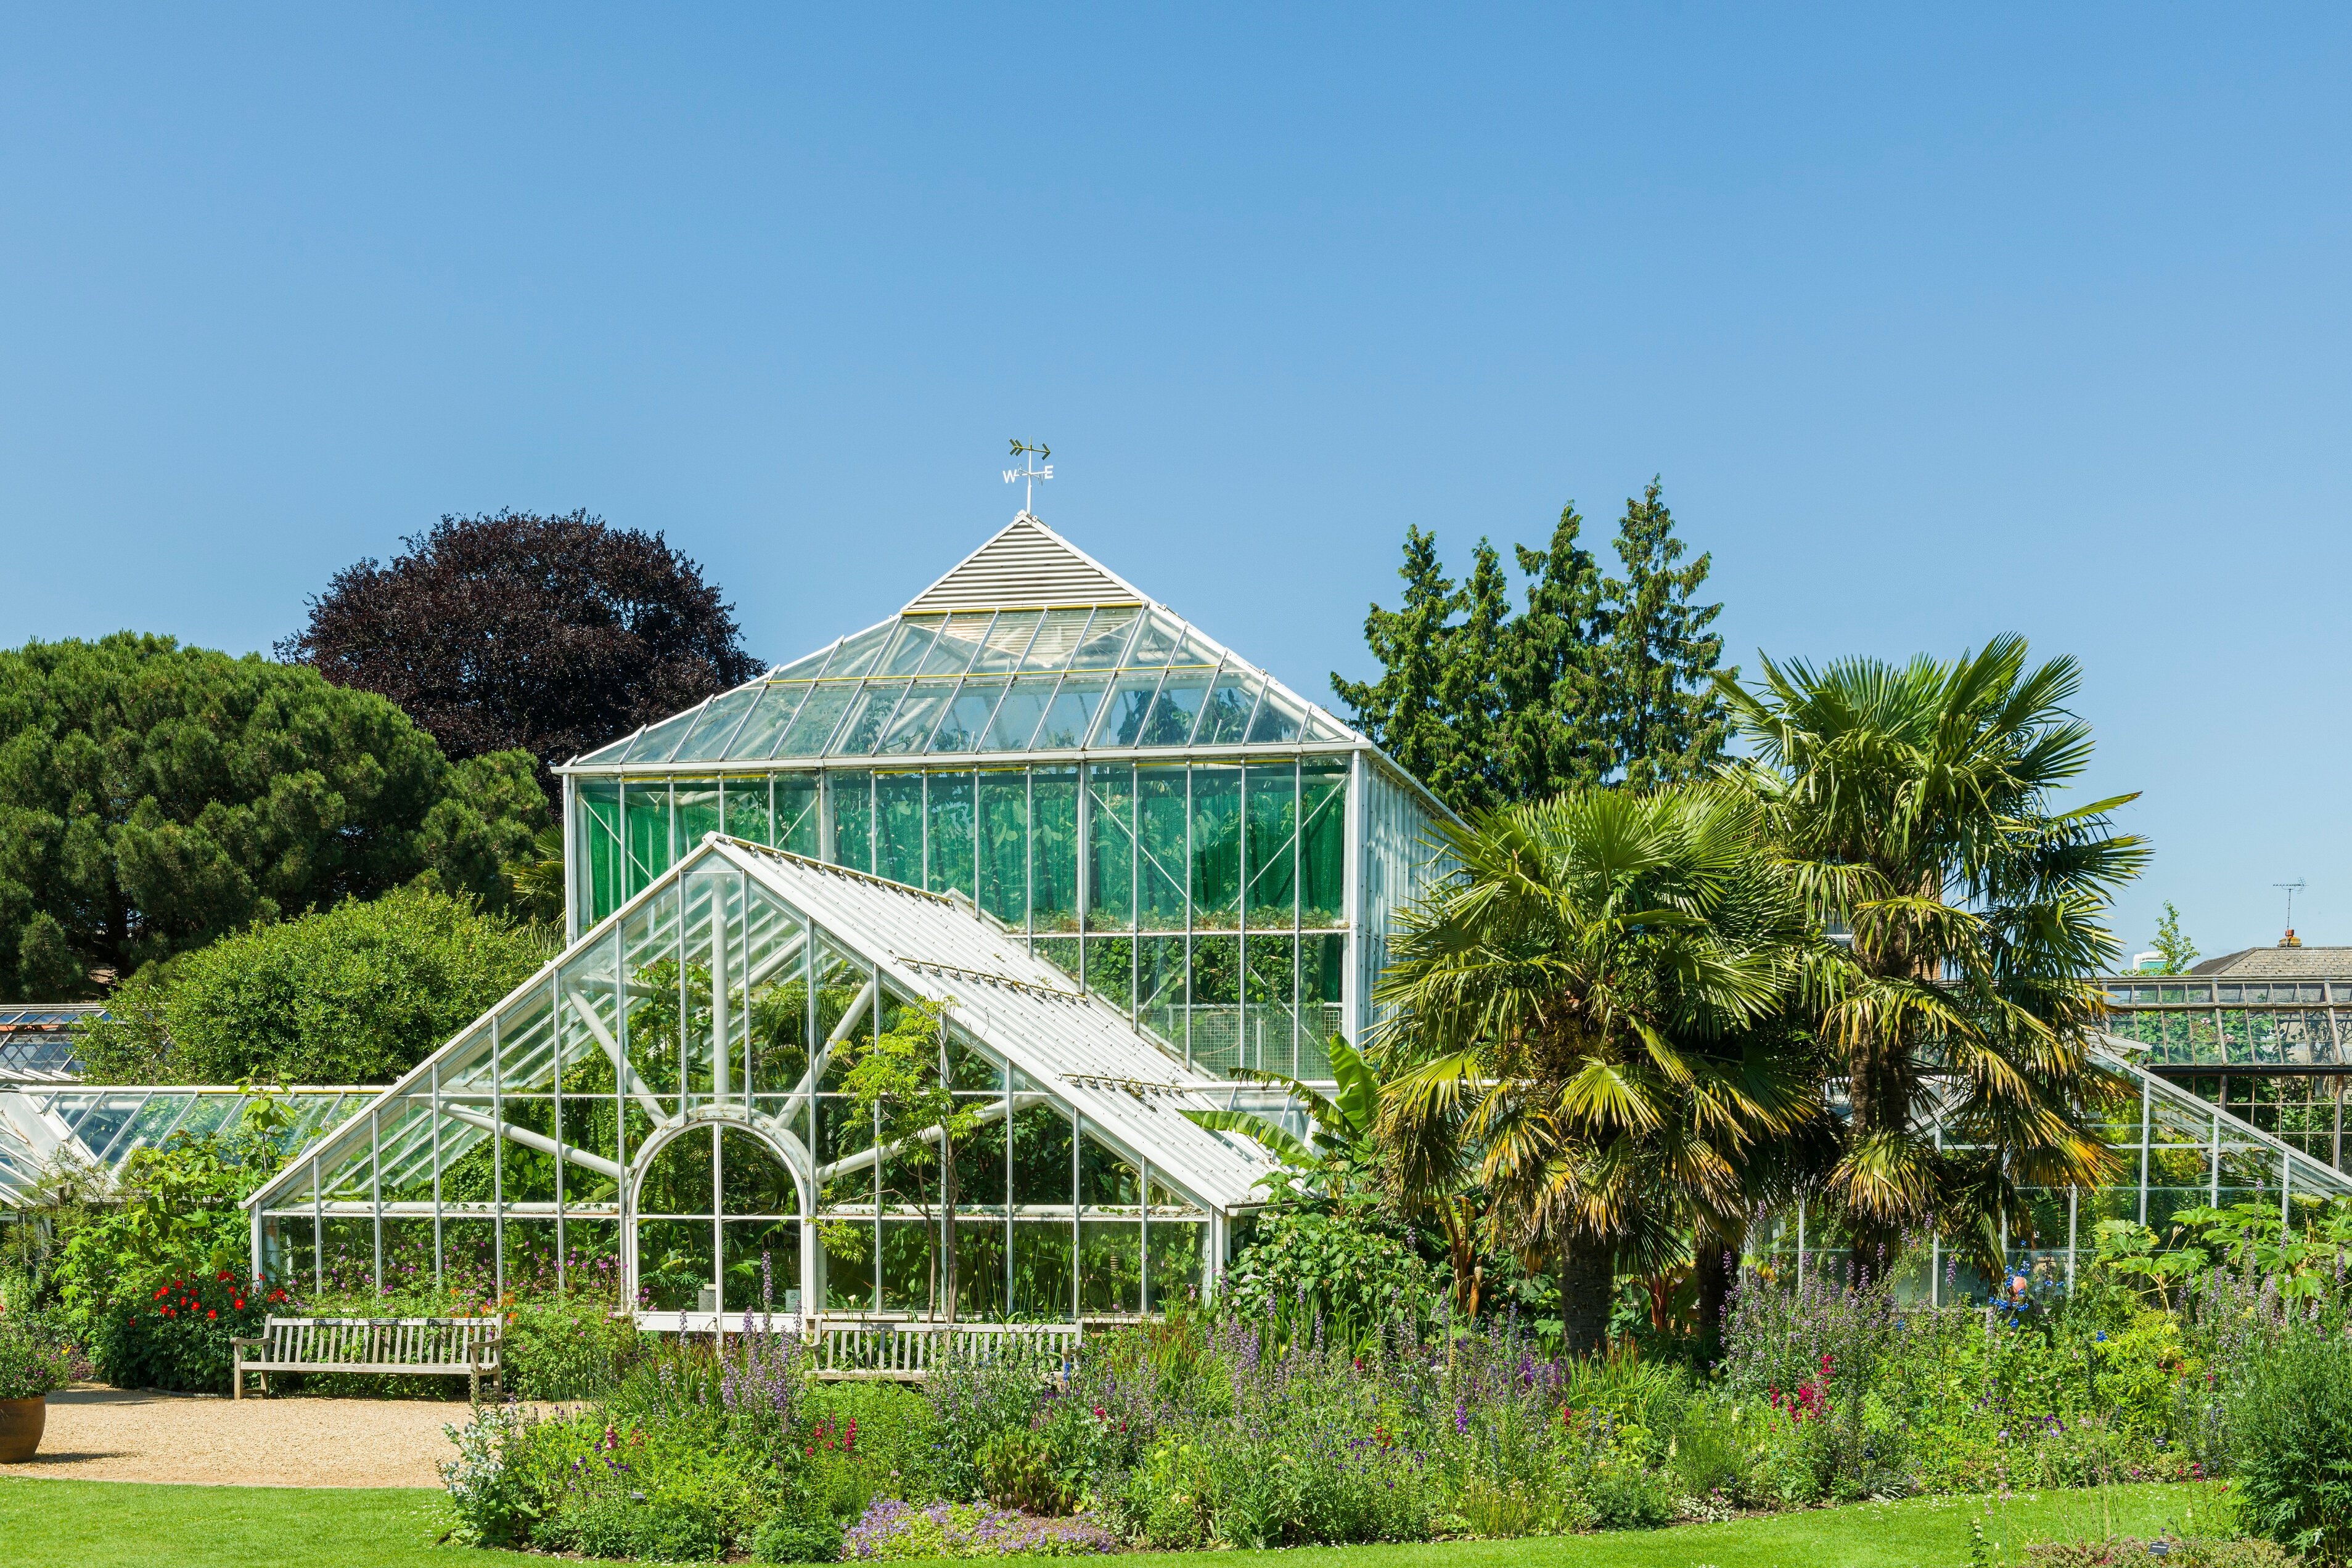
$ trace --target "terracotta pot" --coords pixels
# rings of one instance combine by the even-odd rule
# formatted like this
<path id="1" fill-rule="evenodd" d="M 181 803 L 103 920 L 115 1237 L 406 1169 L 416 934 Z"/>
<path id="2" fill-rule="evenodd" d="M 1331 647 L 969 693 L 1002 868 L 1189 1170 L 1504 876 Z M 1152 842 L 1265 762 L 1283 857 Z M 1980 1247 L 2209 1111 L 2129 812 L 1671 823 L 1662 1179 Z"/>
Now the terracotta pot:
<path id="1" fill-rule="evenodd" d="M 44 1430 L 46 1418 L 46 1400 L 42 1398 L 0 1400 L 0 1463 L 16 1463 L 28 1460 L 35 1455 Z"/>

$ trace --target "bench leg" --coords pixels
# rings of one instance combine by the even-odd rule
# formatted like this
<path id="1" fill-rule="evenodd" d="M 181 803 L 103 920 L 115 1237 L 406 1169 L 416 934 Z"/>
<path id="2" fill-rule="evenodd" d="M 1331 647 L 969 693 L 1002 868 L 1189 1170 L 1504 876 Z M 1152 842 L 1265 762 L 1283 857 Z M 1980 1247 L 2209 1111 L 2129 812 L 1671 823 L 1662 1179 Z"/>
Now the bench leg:
<path id="1" fill-rule="evenodd" d="M 233 1400 L 242 1400 L 243 1363 L 240 1354 L 235 1360 L 233 1369 Z"/>
<path id="2" fill-rule="evenodd" d="M 478 1407 L 480 1403 L 480 1379 L 478 1370 L 469 1373 L 469 1403 Z"/>

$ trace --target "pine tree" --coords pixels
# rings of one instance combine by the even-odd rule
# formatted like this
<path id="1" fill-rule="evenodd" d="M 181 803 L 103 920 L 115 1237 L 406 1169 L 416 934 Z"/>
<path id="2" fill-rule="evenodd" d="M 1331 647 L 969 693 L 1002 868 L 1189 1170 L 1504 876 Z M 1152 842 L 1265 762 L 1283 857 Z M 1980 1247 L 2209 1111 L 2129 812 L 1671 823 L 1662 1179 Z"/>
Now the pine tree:
<path id="1" fill-rule="evenodd" d="M 1508 630 L 1499 677 L 1506 799 L 1514 800 L 1548 798 L 1574 784 L 1602 782 L 1614 760 L 1596 719 L 1601 698 L 1600 643 L 1607 624 L 1601 574 L 1592 555 L 1578 544 L 1582 520 L 1571 503 L 1563 508 L 1548 551 L 1515 547 L 1519 571 L 1529 580 L 1525 610 Z"/>
<path id="2" fill-rule="evenodd" d="M 1457 597 L 1463 622 L 1449 627 L 1442 651 L 1438 709 L 1451 737 L 1451 752 L 1431 789 L 1460 812 L 1500 807 L 1514 799 L 1507 765 L 1506 733 L 1510 715 L 1501 679 L 1513 623 L 1508 581 L 1496 549 L 1483 538 L 1475 551 L 1473 570 Z"/>
<path id="3" fill-rule="evenodd" d="M 1449 622 L 1460 603 L 1455 585 L 1443 574 L 1433 536 L 1414 526 L 1408 528 L 1400 576 L 1406 585 L 1402 607 L 1393 612 L 1372 604 L 1364 625 L 1367 643 L 1384 672 L 1376 683 L 1349 682 L 1333 673 L 1332 690 L 1351 708 L 1356 725 L 1399 764 L 1435 789 L 1450 769 L 1455 744 L 1443 710 L 1441 688 Z"/>
<path id="4" fill-rule="evenodd" d="M 1622 769 L 1621 781 L 1637 788 L 1701 776 L 1720 758 L 1728 735 L 1728 719 L 1711 683 L 1724 646 L 1720 634 L 1707 632 L 1723 605 L 1691 603 L 1711 568 L 1711 554 L 1702 554 L 1685 567 L 1675 566 L 1685 553 L 1655 477 L 1639 500 L 1629 499 L 1614 544 L 1626 576 L 1608 579 L 1604 586 L 1610 620 L 1601 660 L 1606 706 L 1605 732 Z"/>

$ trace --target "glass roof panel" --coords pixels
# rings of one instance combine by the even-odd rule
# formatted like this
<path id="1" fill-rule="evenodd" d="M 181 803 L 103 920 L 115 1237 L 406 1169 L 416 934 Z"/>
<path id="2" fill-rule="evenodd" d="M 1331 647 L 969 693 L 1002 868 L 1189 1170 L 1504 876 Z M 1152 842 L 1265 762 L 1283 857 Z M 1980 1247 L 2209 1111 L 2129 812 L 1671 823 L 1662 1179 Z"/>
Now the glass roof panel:
<path id="1" fill-rule="evenodd" d="M 670 753 L 700 718 L 703 708 L 698 706 L 662 721 L 639 734 L 626 757 L 626 760 L 637 762 L 667 760 Z"/>
<path id="2" fill-rule="evenodd" d="M 990 716 L 1008 682 L 1001 677 L 967 680 L 943 716 L 929 746 L 932 754 L 965 752 L 973 749 L 985 731 Z"/>
<path id="3" fill-rule="evenodd" d="M 200 1137 L 210 1135 L 229 1125 L 246 1103 L 244 1096 L 231 1094 L 204 1095 L 180 1122 L 174 1131 Z"/>
<path id="4" fill-rule="evenodd" d="M 824 670 L 825 679 L 845 678 L 865 674 L 897 630 L 896 621 L 887 622 L 845 640 L 836 647 Z"/>
<path id="5" fill-rule="evenodd" d="M 1083 746 L 1110 678 L 1101 674 L 1074 674 L 1065 678 L 1031 745 L 1034 749 L 1052 750 L 1071 749 Z"/>
<path id="6" fill-rule="evenodd" d="M 710 700 L 698 724 L 679 746 L 672 760 L 701 760 L 726 754 L 732 737 L 764 689 L 763 685 L 755 684 L 727 692 Z"/>
<path id="7" fill-rule="evenodd" d="M 1093 744 L 1099 747 L 1121 747 L 1134 745 L 1160 678 L 1160 671 L 1149 670 L 1120 675 L 1110 690 Z"/>
<path id="8" fill-rule="evenodd" d="M 920 753 L 938 719 L 950 700 L 959 684 L 952 680 L 915 681 L 908 690 L 888 728 L 876 748 L 877 755 L 908 755 Z"/>
<path id="9" fill-rule="evenodd" d="M 1177 668 L 1169 673 L 1135 744 L 1146 747 L 1181 747 L 1189 743 L 1213 675 L 1213 671 Z"/>
<path id="10" fill-rule="evenodd" d="M 791 722 L 810 687 L 806 682 L 769 683 L 761 701 L 727 747 L 727 756 L 735 758 L 765 758 Z"/>
<path id="11" fill-rule="evenodd" d="M 1125 664 L 1133 666 L 1150 666 L 1166 664 L 1181 636 L 1181 630 L 1165 617 L 1154 612 L 1139 632 Z"/>
<path id="12" fill-rule="evenodd" d="M 911 675 L 920 671 L 945 616 L 908 616 L 902 620 L 897 638 L 874 673 L 884 675 Z"/>
<path id="13" fill-rule="evenodd" d="M 1084 632 L 1093 612 L 1088 608 L 1053 610 L 1046 614 L 1024 661 L 1024 668 L 1033 671 L 1057 671 L 1065 668 L 1071 654 L 1084 643 Z"/>
<path id="14" fill-rule="evenodd" d="M 974 674 L 1009 671 L 1017 668 L 1044 614 L 1040 611 L 1001 612 L 990 631 L 972 668 Z"/>
<path id="15" fill-rule="evenodd" d="M 871 755 L 908 683 L 902 681 L 876 681 L 867 683 L 830 749 L 830 755 L 849 756 Z"/>
<path id="16" fill-rule="evenodd" d="M 1335 722 L 1320 713 L 1309 711 L 1307 738 L 1318 741 L 1339 741 L 1348 738 L 1347 732 Z"/>
<path id="17" fill-rule="evenodd" d="M 1103 608 L 1097 611 L 1083 641 L 1070 660 L 1069 668 L 1076 670 L 1116 668 L 1142 612 L 1137 607 Z"/>
<path id="18" fill-rule="evenodd" d="M 1168 662 L 1174 666 L 1214 666 L 1218 662 L 1218 655 L 1212 652 L 1195 636 L 1187 634 Z"/>
<path id="19" fill-rule="evenodd" d="M 624 760 L 632 742 L 635 737 L 633 733 L 580 758 L 579 761 L 583 764 L 611 763 Z"/>
<path id="20" fill-rule="evenodd" d="M 1016 679 L 998 707 L 981 749 L 992 751 L 1025 750 L 1052 696 L 1059 677 L 1049 675 L 1027 675 Z"/>
<path id="21" fill-rule="evenodd" d="M 73 1126 L 74 1134 L 94 1155 L 100 1155 L 143 1103 L 143 1094 L 135 1092 L 127 1094 L 108 1094 L 96 1097 L 84 1115 Z"/>
<path id="22" fill-rule="evenodd" d="M 1248 734 L 1248 744 L 1286 743 L 1297 739 L 1303 720 L 1303 711 L 1282 693 L 1269 684 Z"/>
<path id="23" fill-rule="evenodd" d="M 827 683 L 816 686 L 802 706 L 774 754 L 781 758 L 805 758 L 824 755 L 826 743 L 859 689 L 854 685 Z"/>
<path id="24" fill-rule="evenodd" d="M 962 612 L 950 617 L 940 634 L 926 661 L 922 673 L 929 675 L 961 674 L 968 670 L 973 655 L 979 651 L 993 618 L 993 612 Z"/>
<path id="25" fill-rule="evenodd" d="M 1196 732 L 1196 744 L 1239 744 L 1246 735 L 1250 717 L 1254 714 L 1261 682 L 1255 673 L 1228 664 L 1219 674 Z"/>
<path id="26" fill-rule="evenodd" d="M 820 674 L 832 651 L 831 644 L 790 664 L 772 670 L 770 674 L 771 680 L 803 679 L 813 678 Z"/>

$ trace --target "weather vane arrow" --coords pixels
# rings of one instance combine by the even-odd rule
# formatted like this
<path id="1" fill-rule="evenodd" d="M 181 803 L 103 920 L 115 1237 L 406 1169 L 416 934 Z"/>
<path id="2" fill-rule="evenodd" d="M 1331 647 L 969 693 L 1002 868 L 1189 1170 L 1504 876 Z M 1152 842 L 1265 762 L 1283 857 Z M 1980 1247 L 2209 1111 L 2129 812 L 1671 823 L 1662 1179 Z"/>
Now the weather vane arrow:
<path id="1" fill-rule="evenodd" d="M 1008 484 L 1025 481 L 1024 514 L 1034 517 L 1034 488 L 1036 482 L 1054 478 L 1054 470 L 1049 461 L 1051 455 L 1050 446 L 1043 444 L 1028 444 L 1016 438 L 1011 441 L 1011 456 L 1024 458 L 1024 467 L 1003 470 L 1003 479 Z"/>

